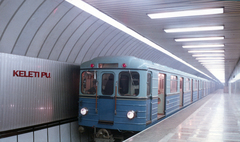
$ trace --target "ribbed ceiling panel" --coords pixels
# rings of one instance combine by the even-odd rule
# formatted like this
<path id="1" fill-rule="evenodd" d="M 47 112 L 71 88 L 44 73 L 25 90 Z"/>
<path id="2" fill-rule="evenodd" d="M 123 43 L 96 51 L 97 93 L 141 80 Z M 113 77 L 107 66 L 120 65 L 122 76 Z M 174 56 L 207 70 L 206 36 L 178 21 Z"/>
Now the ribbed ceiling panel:
<path id="1" fill-rule="evenodd" d="M 0 52 L 8 53 L 32 57 L 59 61 L 80 64 L 93 58 L 101 56 L 113 56 L 124 55 L 133 56 L 149 60 L 178 69 L 185 70 L 193 74 L 199 74 L 192 69 L 157 50 L 106 23 L 91 15 L 81 10 L 62 0 L 39 0 L 35 1 L 31 0 L 4 0 L 0 2 Z M 103 1 L 95 0 L 90 2 L 104 12 L 146 37 L 160 45 L 167 50 L 190 61 L 193 64 L 200 65 L 184 50 L 179 48 L 180 44 L 174 42 L 173 38 L 183 36 L 178 34 L 173 37 L 162 32 L 163 27 L 177 27 L 181 24 L 190 22 L 187 21 L 176 20 L 163 20 L 159 23 L 160 20 L 151 20 L 145 14 L 156 11 L 167 11 L 179 8 L 186 9 L 196 8 L 198 5 L 192 5 L 193 1 L 181 0 L 181 3 L 174 0 L 161 2 L 152 0 L 135 2 L 129 1 Z M 239 8 L 234 6 L 233 10 L 227 9 L 230 13 L 228 17 L 215 16 L 211 19 L 205 21 L 208 23 L 215 22 L 219 24 L 226 18 L 226 27 L 231 30 L 225 32 L 229 47 L 235 53 L 231 64 L 235 63 L 239 56 L 239 51 L 235 52 L 239 44 L 239 32 L 234 32 L 240 28 L 239 24 L 235 24 L 230 20 L 233 19 L 235 23 L 240 23 L 235 16 L 239 14 L 236 10 Z M 213 7 L 207 5 L 206 1 L 195 2 L 203 7 Z M 196 25 L 197 22 L 204 26 L 204 17 L 199 20 L 189 25 Z M 213 75 L 201 66 L 202 71 L 211 76 Z M 214 33 L 209 33 L 211 36 L 220 34 L 218 31 Z M 217 2 L 216 6 L 222 6 L 223 4 Z M 226 7 L 231 7 L 231 4 L 227 3 Z M 182 34 L 187 37 L 193 35 Z M 215 2 L 209 1 L 210 5 Z"/>

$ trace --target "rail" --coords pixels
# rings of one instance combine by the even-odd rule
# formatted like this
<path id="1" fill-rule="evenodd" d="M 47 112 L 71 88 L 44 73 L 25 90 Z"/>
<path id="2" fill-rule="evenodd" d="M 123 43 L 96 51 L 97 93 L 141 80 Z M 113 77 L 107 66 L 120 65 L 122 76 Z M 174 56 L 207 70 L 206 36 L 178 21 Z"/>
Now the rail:
<path id="1" fill-rule="evenodd" d="M 30 132 L 39 130 L 51 127 L 60 125 L 76 121 L 79 119 L 76 117 L 72 117 L 74 118 L 62 119 L 64 120 L 55 121 L 47 123 L 36 125 L 31 126 L 17 129 L 9 130 L 0 132 L 0 138 L 8 137 L 21 134 Z"/>

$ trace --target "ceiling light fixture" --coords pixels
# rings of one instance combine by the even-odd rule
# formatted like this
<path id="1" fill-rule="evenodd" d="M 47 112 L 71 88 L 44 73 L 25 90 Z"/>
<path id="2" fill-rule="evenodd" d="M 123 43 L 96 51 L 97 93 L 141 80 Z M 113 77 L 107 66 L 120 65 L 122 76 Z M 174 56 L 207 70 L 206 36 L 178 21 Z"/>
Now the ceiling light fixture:
<path id="1" fill-rule="evenodd" d="M 183 38 L 175 39 L 176 42 L 180 42 L 191 41 L 200 41 L 213 40 L 222 40 L 225 38 L 223 37 L 205 37 L 203 38 Z"/>
<path id="2" fill-rule="evenodd" d="M 167 18 L 179 17 L 194 16 L 209 15 L 216 14 L 220 14 L 224 12 L 224 9 L 222 8 L 211 8 L 213 9 L 208 9 L 192 10 L 182 11 L 172 12 L 156 13 L 150 14 L 146 14 L 152 19 Z"/>
<path id="3" fill-rule="evenodd" d="M 223 50 L 192 50 L 188 51 L 188 53 L 222 53 L 225 51 Z"/>
<path id="4" fill-rule="evenodd" d="M 168 33 L 182 32 L 186 32 L 201 31 L 206 31 L 219 30 L 223 30 L 224 28 L 224 26 L 211 26 L 207 27 L 196 27 L 186 28 L 182 28 L 168 29 L 164 29 L 165 32 Z"/>
<path id="5" fill-rule="evenodd" d="M 223 60 L 225 58 L 223 57 L 210 57 L 206 58 L 196 58 L 196 60 Z"/>
<path id="6" fill-rule="evenodd" d="M 213 57 L 224 56 L 224 54 L 194 54 L 191 56 L 196 57 Z"/>
<path id="7" fill-rule="evenodd" d="M 224 47 L 224 44 L 211 44 L 207 45 L 191 45 L 181 46 L 184 48 L 205 48 L 218 47 Z"/>
<path id="8" fill-rule="evenodd" d="M 213 59 L 209 60 L 203 59 L 205 60 L 198 60 L 198 62 L 203 63 L 207 63 L 211 62 L 214 63 L 219 62 L 220 63 L 224 63 L 225 60 L 224 59 L 216 60 L 211 60 Z"/>
<path id="9" fill-rule="evenodd" d="M 212 66 L 218 65 L 221 66 L 219 65 L 224 66 L 226 64 L 220 62 L 216 63 L 200 63 L 205 66 L 209 65 Z"/>
<path id="10" fill-rule="evenodd" d="M 206 63 L 213 62 L 214 63 L 219 62 L 223 62 L 223 64 L 225 60 L 224 59 L 216 60 L 208 60 L 204 59 L 202 60 L 198 60 L 198 62 L 203 63 L 208 62 Z"/>
<path id="11" fill-rule="evenodd" d="M 216 67 L 220 68 L 221 66 L 221 68 L 225 66 L 222 64 L 214 64 L 216 65 L 210 64 L 202 64 L 203 66 L 211 68 L 218 68 Z"/>

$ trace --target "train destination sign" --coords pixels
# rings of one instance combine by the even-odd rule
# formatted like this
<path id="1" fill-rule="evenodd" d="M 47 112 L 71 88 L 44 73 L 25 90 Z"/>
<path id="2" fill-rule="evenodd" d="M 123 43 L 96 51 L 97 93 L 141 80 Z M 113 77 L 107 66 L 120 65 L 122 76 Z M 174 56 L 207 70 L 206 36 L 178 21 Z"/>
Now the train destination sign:
<path id="1" fill-rule="evenodd" d="M 17 70 L 13 70 L 13 77 L 16 77 L 14 76 L 19 77 L 32 77 L 41 78 L 46 77 L 47 78 L 51 78 L 51 76 L 49 72 L 43 72 L 35 71 L 31 71 Z"/>

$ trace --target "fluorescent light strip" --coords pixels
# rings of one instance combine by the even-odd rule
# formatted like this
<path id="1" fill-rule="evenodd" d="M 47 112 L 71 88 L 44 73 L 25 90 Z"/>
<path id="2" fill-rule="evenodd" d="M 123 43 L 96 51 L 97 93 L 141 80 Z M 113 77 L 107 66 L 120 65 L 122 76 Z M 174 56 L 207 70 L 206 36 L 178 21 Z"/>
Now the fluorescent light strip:
<path id="1" fill-rule="evenodd" d="M 175 39 L 176 42 L 180 42 L 191 41 L 205 41 L 208 40 L 206 41 L 211 40 L 222 40 L 225 38 L 223 37 L 206 37 L 204 38 L 185 38 Z"/>
<path id="2" fill-rule="evenodd" d="M 158 13 L 148 14 L 148 16 L 152 19 L 167 18 L 179 17 L 194 16 L 207 15 L 216 14 L 220 14 L 224 12 L 224 9 L 222 8 L 211 8 L 213 9 L 208 9 L 192 10 L 182 11 L 172 12 Z"/>
<path id="3" fill-rule="evenodd" d="M 210 58 L 211 57 L 207 58 L 196 58 L 196 60 L 223 60 L 225 58 L 223 57 L 216 57 Z"/>
<path id="4" fill-rule="evenodd" d="M 206 67 L 205 65 L 205 69 L 206 68 L 209 70 L 214 71 L 212 70 L 216 70 L 220 73 L 218 74 L 222 74 L 219 72 L 223 72 L 224 71 L 224 67 Z"/>
<path id="5" fill-rule="evenodd" d="M 222 53 L 225 51 L 223 50 L 192 50 L 188 51 L 188 53 Z"/>
<path id="6" fill-rule="evenodd" d="M 212 66 L 213 67 L 218 66 L 225 67 L 225 64 L 220 63 L 222 64 L 215 63 L 211 63 L 213 64 L 201 64 L 204 66 Z"/>
<path id="7" fill-rule="evenodd" d="M 221 75 L 222 73 L 224 73 L 225 69 L 223 68 L 222 69 L 216 69 L 216 68 L 207 68 L 208 70 L 212 72 L 215 72 L 215 74 Z M 216 71 L 216 72 L 215 71 Z"/>
<path id="8" fill-rule="evenodd" d="M 223 64 L 202 64 L 203 66 L 208 67 L 214 67 L 212 68 L 219 67 L 225 67 L 225 65 Z"/>
<path id="9" fill-rule="evenodd" d="M 216 76 L 216 75 L 219 76 L 224 76 L 224 73 L 225 69 L 218 69 L 206 68 L 211 72 Z"/>
<path id="10" fill-rule="evenodd" d="M 211 26 L 207 27 L 196 27 L 186 28 L 182 28 L 168 29 L 164 29 L 165 32 L 168 33 L 184 32 L 188 32 L 199 31 L 206 31 L 219 30 L 223 30 L 224 28 L 224 26 Z"/>
<path id="11" fill-rule="evenodd" d="M 223 62 L 201 62 L 202 65 L 225 65 L 225 63 Z"/>
<path id="12" fill-rule="evenodd" d="M 217 75 L 216 74 L 220 75 L 224 74 L 225 69 L 220 69 L 210 68 L 206 68 L 211 72 L 217 72 L 213 74 Z"/>
<path id="13" fill-rule="evenodd" d="M 210 62 L 223 62 L 224 64 L 225 60 L 221 59 L 222 60 L 199 60 L 197 61 L 201 63 Z"/>
<path id="14" fill-rule="evenodd" d="M 211 61 L 207 62 L 200 62 L 201 64 L 206 65 L 218 64 L 219 65 L 225 65 L 225 62 L 221 61 L 216 62 L 216 61 L 213 62 Z"/>
<path id="15" fill-rule="evenodd" d="M 220 64 L 212 65 L 207 64 L 209 65 L 204 64 L 203 66 L 212 68 L 221 67 L 225 67 L 225 65 L 218 65 Z"/>
<path id="16" fill-rule="evenodd" d="M 222 64 L 215 63 L 211 63 L 213 64 L 201 64 L 204 66 L 217 66 L 215 65 L 221 66 L 225 66 L 225 64 L 221 63 Z"/>
<path id="17" fill-rule="evenodd" d="M 195 54 L 191 56 L 196 57 L 204 57 L 208 56 L 209 58 L 209 56 L 212 57 L 220 56 L 224 56 L 224 54 Z"/>
<path id="18" fill-rule="evenodd" d="M 205 48 L 218 47 L 224 47 L 224 45 L 222 44 L 212 44 L 210 45 L 191 45 L 181 46 L 184 48 Z"/>
<path id="19" fill-rule="evenodd" d="M 177 60 L 190 67 L 199 72 L 212 79 L 213 78 L 206 74 L 189 64 L 178 57 L 174 55 L 168 51 L 144 37 L 122 24 L 110 17 L 100 11 L 88 4 L 81 0 L 64 0 L 66 1 L 92 15 L 100 19 L 118 29 L 126 33 L 139 40 L 156 49 L 173 58 Z"/>

